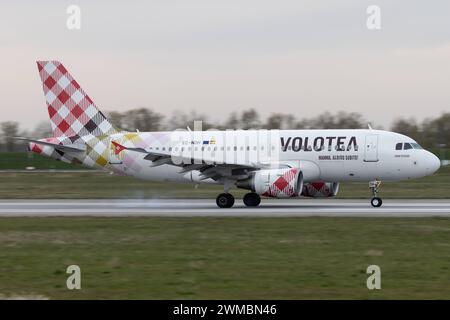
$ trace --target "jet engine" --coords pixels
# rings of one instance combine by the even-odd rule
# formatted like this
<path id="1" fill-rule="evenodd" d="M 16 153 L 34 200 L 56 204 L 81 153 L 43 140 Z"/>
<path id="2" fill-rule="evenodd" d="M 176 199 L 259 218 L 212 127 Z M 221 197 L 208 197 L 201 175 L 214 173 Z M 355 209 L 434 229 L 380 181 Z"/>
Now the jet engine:
<path id="1" fill-rule="evenodd" d="M 310 183 L 307 183 L 303 185 L 303 187 L 301 195 L 305 197 L 311 197 L 315 198 L 324 197 L 333 197 L 337 195 L 339 188 L 339 183 L 337 182 L 314 182 Z"/>
<path id="2" fill-rule="evenodd" d="M 289 168 L 285 169 L 272 169 L 255 171 L 250 178 L 236 182 L 237 187 L 249 190 L 266 197 L 282 198 L 286 198 L 299 196 L 303 188 L 303 174 L 298 168 Z"/>

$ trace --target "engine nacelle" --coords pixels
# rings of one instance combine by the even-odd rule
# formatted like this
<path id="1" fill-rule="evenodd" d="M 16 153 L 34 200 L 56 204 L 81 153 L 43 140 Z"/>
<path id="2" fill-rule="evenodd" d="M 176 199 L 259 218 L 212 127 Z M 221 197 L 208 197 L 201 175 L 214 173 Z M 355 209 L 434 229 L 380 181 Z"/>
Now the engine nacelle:
<path id="1" fill-rule="evenodd" d="M 256 193 L 264 196 L 278 198 L 286 198 L 299 196 L 303 188 L 303 174 L 298 168 L 290 168 L 286 169 L 275 169 L 255 171 L 250 178 L 236 182 L 236 186 L 240 188 L 251 190 Z"/>
<path id="2" fill-rule="evenodd" d="M 339 183 L 337 182 L 313 182 L 311 183 L 307 183 L 303 185 L 303 187 L 301 195 L 307 197 L 319 198 L 320 197 L 333 197 L 337 195 L 339 188 Z"/>

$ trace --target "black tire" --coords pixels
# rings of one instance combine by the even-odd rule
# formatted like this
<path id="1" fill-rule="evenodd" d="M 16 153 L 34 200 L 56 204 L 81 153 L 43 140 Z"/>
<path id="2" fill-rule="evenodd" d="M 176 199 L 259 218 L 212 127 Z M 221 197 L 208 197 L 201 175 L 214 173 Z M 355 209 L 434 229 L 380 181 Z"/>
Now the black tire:
<path id="1" fill-rule="evenodd" d="M 257 207 L 261 203 L 261 199 L 259 195 L 256 193 L 248 193 L 244 196 L 243 200 L 244 204 L 248 207 Z"/>
<path id="2" fill-rule="evenodd" d="M 219 194 L 216 199 L 216 203 L 219 208 L 231 208 L 234 204 L 235 200 L 233 196 L 231 194 L 227 193 L 221 193 L 223 194 Z"/>
<path id="3" fill-rule="evenodd" d="M 227 196 L 229 200 L 228 206 L 229 204 L 228 208 L 230 208 L 234 206 L 235 200 L 234 196 L 228 193 Z"/>
<path id="4" fill-rule="evenodd" d="M 374 197 L 373 199 L 372 197 L 371 204 L 374 207 L 381 207 L 382 205 L 382 199 L 378 197 Z"/>

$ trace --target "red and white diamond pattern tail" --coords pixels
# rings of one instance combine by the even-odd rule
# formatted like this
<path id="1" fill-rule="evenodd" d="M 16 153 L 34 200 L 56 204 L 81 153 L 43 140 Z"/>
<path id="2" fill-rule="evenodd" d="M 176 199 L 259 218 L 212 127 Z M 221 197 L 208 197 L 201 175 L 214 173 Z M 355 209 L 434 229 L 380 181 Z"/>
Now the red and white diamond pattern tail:
<path id="1" fill-rule="evenodd" d="M 262 196 L 281 198 L 295 197 L 298 196 L 297 183 L 298 169 L 293 168 L 288 170 L 274 182 L 270 184 L 268 190 L 263 193 Z"/>
<path id="2" fill-rule="evenodd" d="M 73 142 L 91 136 L 109 135 L 117 131 L 114 128 L 102 113 L 98 109 L 90 98 L 61 63 L 57 61 L 37 61 L 37 65 L 42 82 L 54 137 L 67 137 Z"/>

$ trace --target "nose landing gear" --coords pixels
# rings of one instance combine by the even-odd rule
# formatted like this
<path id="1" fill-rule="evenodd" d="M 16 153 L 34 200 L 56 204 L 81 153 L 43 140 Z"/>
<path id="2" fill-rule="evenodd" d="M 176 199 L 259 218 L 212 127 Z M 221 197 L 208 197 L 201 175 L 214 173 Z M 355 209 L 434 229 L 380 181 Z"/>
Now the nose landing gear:
<path id="1" fill-rule="evenodd" d="M 379 190 L 381 186 L 381 180 L 380 182 L 377 178 L 375 181 L 370 181 L 369 184 L 369 188 L 371 189 L 373 196 L 373 197 L 371 200 L 371 205 L 374 207 L 381 207 L 382 205 L 382 199 L 379 197 L 378 196 Z"/>
<path id="2" fill-rule="evenodd" d="M 371 205 L 374 207 L 381 207 L 382 203 L 382 199 L 378 197 L 375 197 L 371 199 Z"/>

